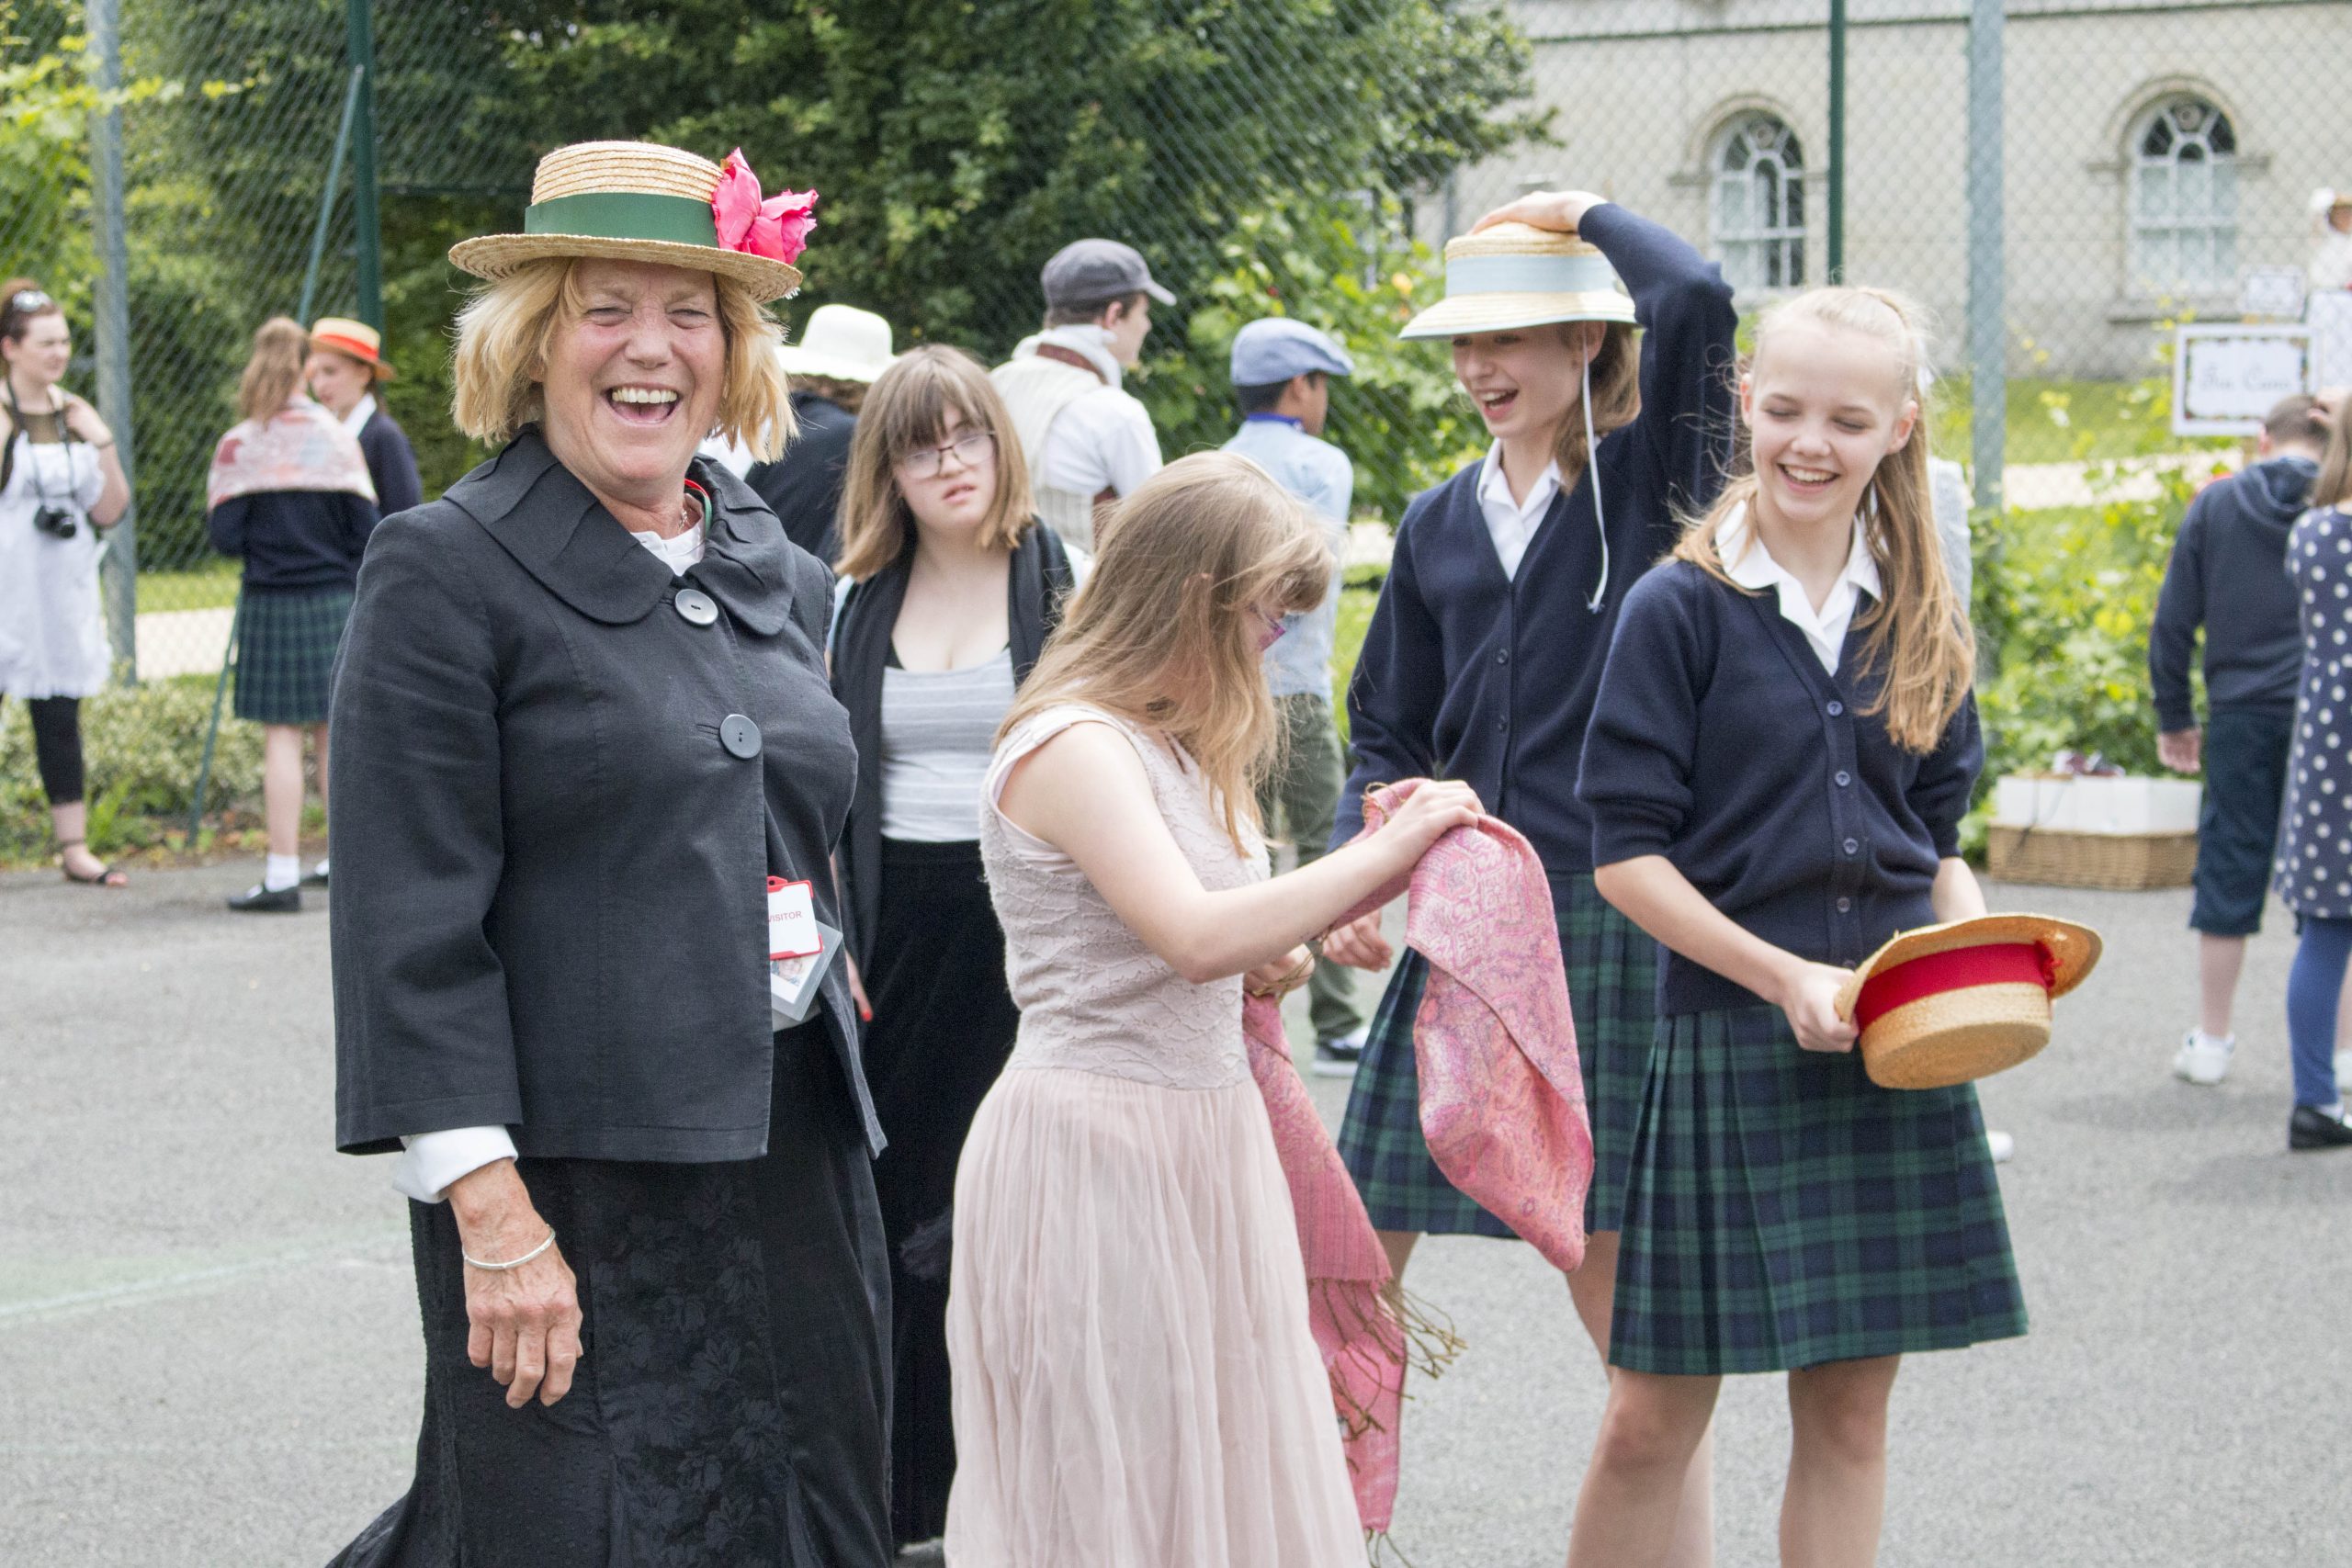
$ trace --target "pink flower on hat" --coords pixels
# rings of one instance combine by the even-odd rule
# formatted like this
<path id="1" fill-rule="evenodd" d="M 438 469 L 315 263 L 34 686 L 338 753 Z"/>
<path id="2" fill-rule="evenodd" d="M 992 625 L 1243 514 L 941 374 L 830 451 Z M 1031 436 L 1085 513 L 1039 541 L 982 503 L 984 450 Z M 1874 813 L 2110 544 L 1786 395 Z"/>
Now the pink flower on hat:
<path id="1" fill-rule="evenodd" d="M 788 264 L 795 262 L 804 249 L 808 233 L 816 225 L 812 211 L 819 193 L 786 191 L 763 201 L 759 181 L 738 147 L 726 158 L 711 201 L 719 243 L 724 248 Z"/>

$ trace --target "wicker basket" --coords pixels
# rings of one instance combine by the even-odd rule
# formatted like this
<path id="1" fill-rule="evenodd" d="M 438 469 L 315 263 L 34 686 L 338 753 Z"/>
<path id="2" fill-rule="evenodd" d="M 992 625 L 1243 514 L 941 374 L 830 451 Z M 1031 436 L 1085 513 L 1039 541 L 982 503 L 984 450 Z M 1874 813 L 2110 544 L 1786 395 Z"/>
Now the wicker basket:
<path id="1" fill-rule="evenodd" d="M 1996 825 L 1989 827 L 1987 847 L 1988 874 L 1996 881 L 2110 890 L 2132 891 L 2187 886 L 2192 881 L 2197 847 L 2195 831 L 2133 834 L 2082 832 Z"/>

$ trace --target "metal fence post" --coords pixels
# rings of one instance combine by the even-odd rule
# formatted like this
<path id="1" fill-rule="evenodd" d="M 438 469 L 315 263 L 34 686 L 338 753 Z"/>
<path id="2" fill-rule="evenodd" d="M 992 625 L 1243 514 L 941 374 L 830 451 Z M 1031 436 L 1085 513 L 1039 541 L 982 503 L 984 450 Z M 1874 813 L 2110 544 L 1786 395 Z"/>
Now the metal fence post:
<path id="1" fill-rule="evenodd" d="M 354 219 L 357 269 L 358 316 L 379 333 L 384 327 L 374 94 L 376 70 L 370 0 L 348 0 L 349 56 L 353 68 L 361 73 L 354 157 Z"/>
<path id="2" fill-rule="evenodd" d="M 1830 0 L 1828 29 L 1829 54 L 1827 92 L 1828 140 L 1826 223 L 1827 281 L 1833 285 L 1844 282 L 1846 154 L 1846 60 L 1849 30 L 1846 0 Z"/>
<path id="3" fill-rule="evenodd" d="M 97 408 L 115 437 L 123 471 L 133 485 L 133 500 L 111 532 L 107 558 L 107 604 L 115 659 L 133 685 L 138 680 L 136 622 L 137 600 L 136 472 L 128 318 L 128 268 L 120 112 L 114 96 L 121 87 L 119 0 L 87 0 L 85 21 L 94 85 L 105 99 L 92 121 L 95 235 L 100 269 L 96 284 Z"/>
<path id="4" fill-rule="evenodd" d="M 1973 0 L 1968 47 L 1969 233 L 1968 346 L 1972 375 L 1972 463 L 1976 506 L 1997 512 L 2003 504 L 2006 434 L 2006 343 L 2004 248 L 2003 0 Z"/>

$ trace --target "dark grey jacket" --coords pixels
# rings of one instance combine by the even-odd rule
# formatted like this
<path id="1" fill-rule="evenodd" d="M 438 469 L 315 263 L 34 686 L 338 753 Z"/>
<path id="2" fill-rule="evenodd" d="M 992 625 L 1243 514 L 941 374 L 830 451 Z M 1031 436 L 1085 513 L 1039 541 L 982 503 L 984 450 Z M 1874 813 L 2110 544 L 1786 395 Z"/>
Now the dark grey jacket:
<path id="1" fill-rule="evenodd" d="M 682 1162 L 746 1159 L 765 1151 L 773 1049 L 765 962 L 765 877 L 808 878 L 822 921 L 841 926 L 829 861 L 854 790 L 856 752 L 822 666 L 831 574 L 790 543 L 759 498 L 720 466 L 697 460 L 691 473 L 715 498 L 706 559 L 682 579 L 636 542 L 529 429 L 435 502 L 380 525 L 366 556 L 337 671 L 333 759 L 336 888 L 331 914 L 337 1043 L 337 1145 L 351 1153 L 391 1151 L 401 1134 L 503 1122 L 525 1156 Z M 843 965 L 832 965 L 821 1008 L 871 1148 L 883 1146 L 861 1071 Z M 687 617 L 692 589 L 716 605 L 709 625 Z"/>

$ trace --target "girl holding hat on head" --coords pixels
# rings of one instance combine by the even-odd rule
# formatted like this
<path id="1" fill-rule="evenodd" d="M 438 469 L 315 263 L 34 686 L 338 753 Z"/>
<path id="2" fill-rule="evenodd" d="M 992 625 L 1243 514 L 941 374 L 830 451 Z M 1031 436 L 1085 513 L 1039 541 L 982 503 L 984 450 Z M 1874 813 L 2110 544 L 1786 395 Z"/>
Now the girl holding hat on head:
<path id="1" fill-rule="evenodd" d="M 792 542 L 830 564 L 839 553 L 841 537 L 838 516 L 858 416 L 870 387 L 893 362 L 891 324 L 880 315 L 836 303 L 814 310 L 798 343 L 788 343 L 778 351 L 779 361 L 791 380 L 796 436 L 781 457 L 752 466 L 743 477 L 776 514 Z"/>
<path id="2" fill-rule="evenodd" d="M 1568 1282 L 1581 1321 L 1604 1351 L 1623 1173 L 1652 1031 L 1655 944 L 1600 897 L 1592 884 L 1591 828 L 1574 784 L 1608 641 L 1628 589 L 1673 542 L 1676 513 L 1709 501 L 1729 459 L 1735 311 L 1720 270 L 1669 231 L 1587 192 L 1531 197 L 1498 211 L 1446 247 L 1447 298 L 1407 324 L 1405 337 L 1450 341 L 1457 377 L 1494 437 L 1487 456 L 1412 502 L 1397 532 L 1394 558 L 1349 694 L 1353 765 L 1332 843 L 1346 843 L 1362 827 L 1361 802 L 1371 784 L 1434 773 L 1460 778 L 1534 845 L 1550 877 L 1592 1129 L 1595 1165 L 1586 1219 L 1587 1259 Z M 1422 1140 L 1413 1035 L 1427 965 L 1408 951 L 1375 1016 L 1340 1143 L 1399 1276 L 1419 1233 L 1511 1236 L 1510 1227 L 1446 1182 Z M 1391 956 L 1375 915 L 1332 933 L 1325 955 L 1361 967 L 1382 968 Z M 1701 1565 L 1713 1556 L 1702 1461 L 1675 1562 Z"/>
<path id="3" fill-rule="evenodd" d="M 482 280 L 458 317 L 454 358 L 455 423 L 497 454 L 430 503 L 386 521 L 370 544 L 336 692 L 337 872 L 332 917 L 340 1148 L 397 1155 L 393 1183 L 405 1194 L 424 1328 L 424 1420 L 413 1486 L 337 1559 L 345 1567 L 554 1564 L 884 1568 L 892 1559 L 888 1506 L 889 1283 L 870 1163 L 884 1143 L 864 1081 L 831 864 L 858 768 L 849 724 L 823 669 L 831 581 L 741 479 L 696 449 L 712 430 L 771 454 L 792 426 L 771 302 L 792 292 L 814 194 L 762 198 L 750 167 L 647 143 L 560 147 L 539 161 L 523 232 L 463 241 L 450 260 Z"/>
<path id="4" fill-rule="evenodd" d="M 61 305 L 31 279 L 19 277 L 0 286 L 0 695 L 23 699 L 29 709 L 39 773 L 48 800 L 63 877 L 79 885 L 117 889 L 127 885 L 126 874 L 99 861 L 87 846 L 80 704 L 104 688 L 110 671 L 110 655 L 101 603 L 96 530 L 113 526 L 130 504 L 130 491 L 112 434 L 95 409 L 62 385 L 72 356 L 71 333 Z"/>
<path id="5" fill-rule="evenodd" d="M 277 316 L 258 328 L 238 393 L 243 421 L 220 440 L 208 479 L 208 530 L 217 550 L 243 558 L 237 628 L 236 715 L 264 725 L 264 794 L 268 853 L 262 882 L 226 901 L 232 912 L 290 913 L 301 908 L 300 849 L 306 735 L 315 740 L 322 806 L 328 801 L 329 695 L 366 543 L 379 520 L 376 488 L 360 447 L 342 419 L 301 392 L 310 344 L 300 323 Z M 323 883 L 328 864 L 322 859 L 310 878 Z"/>
<path id="6" fill-rule="evenodd" d="M 1627 1167 L 1610 1353 L 1611 1401 L 1577 1504 L 1573 1568 L 1628 1568 L 1666 1562 L 1684 1472 L 1727 1373 L 1786 1371 L 1794 1437 L 1780 1532 L 1783 1562 L 1829 1568 L 1873 1562 L 1884 1500 L 1886 1411 L 1901 1355 L 2023 1334 L 2026 1317 L 1973 1088 L 1889 1090 L 1866 1075 L 1848 990 L 1853 969 L 1900 931 L 1984 915 L 1984 898 L 1956 844 L 1982 751 L 1969 686 L 1974 649 L 1937 542 L 1917 393 L 1922 337 L 1903 302 L 1871 289 L 1817 288 L 1767 310 L 1739 392 L 1753 467 L 1688 525 L 1670 559 L 1629 591 L 1603 676 L 1581 771 L 1600 890 L 1665 947 L 1658 1019 Z"/>

